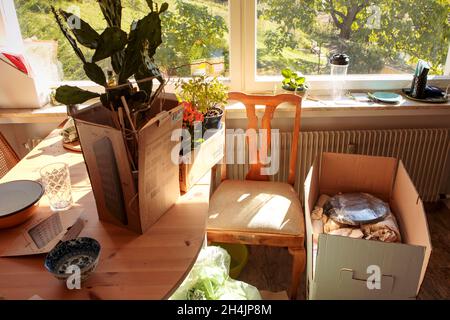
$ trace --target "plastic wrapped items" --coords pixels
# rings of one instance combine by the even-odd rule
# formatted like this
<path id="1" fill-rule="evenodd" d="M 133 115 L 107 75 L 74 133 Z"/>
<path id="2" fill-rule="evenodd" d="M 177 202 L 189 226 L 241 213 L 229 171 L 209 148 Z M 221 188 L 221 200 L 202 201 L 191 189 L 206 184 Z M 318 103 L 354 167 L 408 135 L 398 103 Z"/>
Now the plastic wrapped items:
<path id="1" fill-rule="evenodd" d="M 339 194 L 334 196 L 327 201 L 324 206 L 324 213 L 335 222 L 342 224 L 353 226 L 358 226 L 364 224 L 373 223 L 381 220 L 388 215 L 390 211 L 388 204 L 377 198 L 367 193 L 349 193 L 345 194 Z"/>
<path id="2" fill-rule="evenodd" d="M 255 287 L 240 281 L 229 278 L 230 256 L 225 249 L 218 247 L 212 246 L 202 249 L 197 260 L 189 274 L 180 286 L 170 298 L 172 300 L 261 300 L 260 292 Z"/>

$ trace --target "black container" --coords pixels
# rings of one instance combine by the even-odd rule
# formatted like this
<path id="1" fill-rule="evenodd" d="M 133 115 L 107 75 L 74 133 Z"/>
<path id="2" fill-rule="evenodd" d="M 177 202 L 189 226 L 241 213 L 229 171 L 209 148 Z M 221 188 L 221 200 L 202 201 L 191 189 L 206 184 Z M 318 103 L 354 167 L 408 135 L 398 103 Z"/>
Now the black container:
<path id="1" fill-rule="evenodd" d="M 217 110 L 221 113 L 219 115 L 211 116 L 205 116 L 204 119 L 204 127 L 206 130 L 209 129 L 220 129 L 220 125 L 223 114 L 223 110 L 217 107 L 215 107 L 213 108 Z"/>

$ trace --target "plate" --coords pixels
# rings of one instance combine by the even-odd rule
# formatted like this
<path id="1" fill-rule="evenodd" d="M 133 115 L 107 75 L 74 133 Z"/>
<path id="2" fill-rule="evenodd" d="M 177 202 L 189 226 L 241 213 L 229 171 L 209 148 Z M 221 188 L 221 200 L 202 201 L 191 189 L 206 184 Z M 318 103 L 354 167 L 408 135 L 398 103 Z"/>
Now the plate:
<path id="1" fill-rule="evenodd" d="M 403 99 L 401 95 L 395 93 L 389 92 L 374 92 L 372 95 L 375 99 L 381 102 L 390 103 L 398 103 L 402 101 Z"/>
<path id="2" fill-rule="evenodd" d="M 73 142 L 67 143 L 63 142 L 63 147 L 69 150 L 76 152 L 82 152 L 80 143 L 79 141 L 75 141 Z"/>
<path id="3" fill-rule="evenodd" d="M 0 228 L 5 228 L 14 226 L 21 223 L 30 218 L 34 211 L 34 205 L 39 201 L 43 194 L 44 190 L 41 184 L 37 182 L 29 180 L 18 180 L 0 184 Z"/>
<path id="4" fill-rule="evenodd" d="M 403 92 L 408 99 L 415 101 L 427 103 L 435 103 L 433 104 L 440 103 L 446 103 L 450 100 L 448 98 L 444 97 L 428 97 L 421 99 L 422 98 L 417 98 L 410 96 L 411 90 L 409 89 L 402 89 Z"/>

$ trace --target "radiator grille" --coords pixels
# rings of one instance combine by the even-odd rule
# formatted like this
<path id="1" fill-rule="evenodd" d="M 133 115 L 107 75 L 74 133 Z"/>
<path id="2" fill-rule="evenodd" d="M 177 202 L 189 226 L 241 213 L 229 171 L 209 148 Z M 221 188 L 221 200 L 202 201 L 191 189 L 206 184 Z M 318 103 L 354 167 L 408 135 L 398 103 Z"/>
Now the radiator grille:
<path id="1" fill-rule="evenodd" d="M 319 131 L 309 132 L 301 132 L 300 136 L 296 185 L 296 189 L 299 193 L 300 199 L 303 199 L 303 181 L 314 159 L 323 152 L 353 153 L 357 154 L 394 157 L 403 161 L 423 201 L 437 201 L 439 197 L 439 189 L 443 180 L 446 161 L 450 148 L 449 129 L 394 129 L 391 130 Z M 276 181 L 287 181 L 289 161 L 289 152 L 292 139 L 292 133 L 280 133 L 281 150 L 280 157 L 280 170 L 272 179 Z M 248 169 L 248 155 L 245 164 L 227 164 L 227 175 L 229 179 L 244 179 Z M 235 143 L 235 155 L 237 147 Z"/>

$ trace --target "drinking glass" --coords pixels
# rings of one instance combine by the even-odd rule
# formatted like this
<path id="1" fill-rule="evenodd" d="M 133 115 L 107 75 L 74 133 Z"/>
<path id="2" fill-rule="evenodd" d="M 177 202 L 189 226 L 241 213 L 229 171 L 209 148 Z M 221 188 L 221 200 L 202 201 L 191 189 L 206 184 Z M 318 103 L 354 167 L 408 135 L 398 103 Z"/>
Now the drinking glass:
<path id="1" fill-rule="evenodd" d="M 63 211 L 69 209 L 73 203 L 71 185 L 69 169 L 67 164 L 63 163 L 55 163 L 44 166 L 40 170 L 41 180 L 44 187 L 46 196 L 48 197 L 49 201 L 50 208 L 54 211 Z"/>

